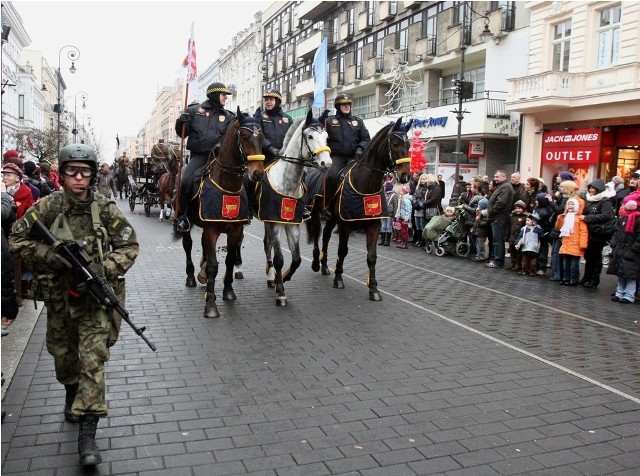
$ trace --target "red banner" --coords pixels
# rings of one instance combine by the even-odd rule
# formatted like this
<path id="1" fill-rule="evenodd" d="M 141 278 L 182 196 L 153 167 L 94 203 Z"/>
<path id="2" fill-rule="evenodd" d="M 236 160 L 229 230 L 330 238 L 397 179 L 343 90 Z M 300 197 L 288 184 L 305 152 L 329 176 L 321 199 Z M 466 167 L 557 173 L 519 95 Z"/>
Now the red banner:
<path id="1" fill-rule="evenodd" d="M 289 198 L 284 196 L 282 199 L 280 216 L 281 214 L 281 219 L 290 221 L 295 218 L 295 214 L 297 203 L 297 199 Z"/>
<path id="2" fill-rule="evenodd" d="M 222 216 L 225 218 L 234 218 L 238 217 L 240 210 L 240 195 L 223 195 L 222 206 Z"/>
<path id="3" fill-rule="evenodd" d="M 381 195 L 375 195 L 373 196 L 363 197 L 364 203 L 364 212 L 365 216 L 374 216 L 382 214 L 382 210 Z"/>
<path id="4" fill-rule="evenodd" d="M 551 131 L 545 132 L 543 136 L 542 159 L 542 164 L 557 163 L 591 164 L 600 162 L 599 157 L 601 138 L 600 129 L 580 129 L 568 131 Z"/>

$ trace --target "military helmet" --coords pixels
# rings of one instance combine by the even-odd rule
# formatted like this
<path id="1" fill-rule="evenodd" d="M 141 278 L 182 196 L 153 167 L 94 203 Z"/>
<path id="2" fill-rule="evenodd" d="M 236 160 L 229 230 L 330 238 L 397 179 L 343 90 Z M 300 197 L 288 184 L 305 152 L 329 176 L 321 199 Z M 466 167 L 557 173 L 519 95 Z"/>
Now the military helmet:
<path id="1" fill-rule="evenodd" d="M 74 144 L 70 144 L 62 148 L 59 153 L 59 166 L 61 169 L 69 162 L 80 162 L 88 165 L 95 170 L 97 170 L 97 157 L 95 152 L 92 148 L 84 144 L 76 143 Z"/>
<path id="2" fill-rule="evenodd" d="M 352 104 L 352 99 L 349 95 L 342 93 L 338 94 L 334 100 L 334 106 L 338 109 L 340 105 L 345 104 Z"/>
<path id="3" fill-rule="evenodd" d="M 214 97 L 218 97 L 219 93 L 231 94 L 231 91 L 227 89 L 227 88 L 223 83 L 219 82 L 214 82 L 207 87 L 206 94 L 209 99 L 211 99 Z"/>
<path id="4" fill-rule="evenodd" d="M 268 90 L 263 94 L 263 98 L 271 97 L 277 99 L 277 100 L 282 101 L 282 95 L 276 90 Z"/>

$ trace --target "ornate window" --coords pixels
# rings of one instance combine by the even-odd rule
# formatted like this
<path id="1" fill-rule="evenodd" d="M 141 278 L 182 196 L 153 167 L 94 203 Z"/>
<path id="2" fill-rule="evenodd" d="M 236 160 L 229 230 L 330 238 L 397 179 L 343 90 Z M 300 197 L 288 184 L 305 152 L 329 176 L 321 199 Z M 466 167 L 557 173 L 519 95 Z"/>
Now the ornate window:
<path id="1" fill-rule="evenodd" d="M 570 49 L 572 26 L 571 20 L 567 20 L 554 26 L 553 47 L 553 61 L 552 70 L 559 71 L 568 72 L 570 59 Z"/>

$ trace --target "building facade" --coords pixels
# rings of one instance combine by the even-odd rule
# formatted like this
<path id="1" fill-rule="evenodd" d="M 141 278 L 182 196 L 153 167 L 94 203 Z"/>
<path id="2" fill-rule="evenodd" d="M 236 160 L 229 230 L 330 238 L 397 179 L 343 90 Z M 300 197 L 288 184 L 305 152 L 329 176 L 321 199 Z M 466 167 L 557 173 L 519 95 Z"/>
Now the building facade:
<path id="1" fill-rule="evenodd" d="M 526 75 L 513 77 L 509 82 L 508 109 L 522 114 L 522 160 L 523 168 L 548 180 L 561 170 L 571 170 L 584 191 L 588 182 L 596 178 L 607 180 L 616 174 L 628 180 L 629 175 L 640 168 L 640 39 L 640 3 L 636 2 L 527 2 L 526 6 L 531 11 L 530 44 L 531 51 L 529 69 Z"/>

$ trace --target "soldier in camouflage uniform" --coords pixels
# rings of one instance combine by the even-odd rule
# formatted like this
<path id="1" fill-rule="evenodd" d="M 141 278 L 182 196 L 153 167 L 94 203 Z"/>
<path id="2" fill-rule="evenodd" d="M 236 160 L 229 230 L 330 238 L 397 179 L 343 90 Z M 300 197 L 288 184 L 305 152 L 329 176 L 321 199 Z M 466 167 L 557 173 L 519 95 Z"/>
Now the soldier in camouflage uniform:
<path id="1" fill-rule="evenodd" d="M 59 163 L 60 177 L 64 179 L 63 189 L 43 198 L 13 225 L 9 248 L 31 266 L 35 273 L 33 289 L 34 298 L 45 301 L 47 312 L 46 348 L 54 359 L 57 380 L 65 386 L 66 392 L 64 415 L 67 421 L 80 423 L 78 445 L 81 466 L 95 466 L 102 460 L 94 438 L 99 418 L 106 415 L 104 363 L 109 359 L 109 339 L 113 316 L 95 303 L 89 295 L 83 293 L 83 284 L 75 281 L 75 273 L 70 270 L 71 265 L 50 246 L 43 243 L 30 233 L 35 220 L 41 220 L 57 238 L 64 241 L 85 240 L 87 252 L 94 262 L 93 266 L 98 274 L 105 277 L 116 294 L 123 294 L 125 281 L 121 278 L 133 264 L 138 254 L 139 248 L 135 232 L 116 205 L 100 195 L 94 195 L 91 186 L 95 180 L 97 168 L 95 152 L 87 145 L 71 144 L 60 151 Z"/>

